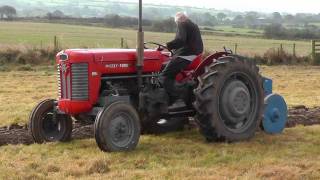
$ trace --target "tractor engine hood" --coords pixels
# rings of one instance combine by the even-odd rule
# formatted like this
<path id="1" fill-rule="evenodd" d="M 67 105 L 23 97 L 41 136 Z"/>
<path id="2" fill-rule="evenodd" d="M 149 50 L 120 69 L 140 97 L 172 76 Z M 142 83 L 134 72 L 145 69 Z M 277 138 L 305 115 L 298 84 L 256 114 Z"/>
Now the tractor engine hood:
<path id="1" fill-rule="evenodd" d="M 96 62 L 108 62 L 113 61 L 111 62 L 122 61 L 136 61 L 137 58 L 136 49 L 96 49 L 94 50 L 90 50 L 94 56 L 96 58 L 94 58 Z M 161 53 L 159 51 L 153 50 L 145 50 L 144 55 L 144 60 L 160 60 L 161 57 Z"/>
<path id="2" fill-rule="evenodd" d="M 138 71 L 136 70 L 137 54 L 136 49 L 99 49 L 95 50 L 91 50 L 95 61 L 101 69 L 102 72 L 105 72 L 105 74 L 112 74 L 131 73 L 135 73 Z M 152 50 L 144 50 L 144 61 L 143 73 L 150 73 L 160 71 L 162 64 L 164 60 L 164 57 L 160 51 Z"/>
<path id="3" fill-rule="evenodd" d="M 96 70 L 104 74 L 106 73 L 109 74 L 132 73 L 136 73 L 136 66 L 137 56 L 136 49 L 67 49 L 69 50 L 62 51 L 58 53 L 56 58 L 58 64 L 65 60 L 68 63 L 88 63 L 94 66 Z M 143 72 L 146 73 L 161 71 L 160 70 L 164 61 L 168 60 L 168 55 L 159 51 L 155 50 L 148 49 L 144 51 L 144 65 Z"/>
<path id="4" fill-rule="evenodd" d="M 96 62 L 107 62 L 136 61 L 137 57 L 136 53 L 136 49 L 67 49 L 67 50 L 59 52 L 57 55 L 57 60 L 61 60 L 62 55 L 66 56 L 67 59 L 73 61 L 71 62 L 79 61 L 83 61 L 85 58 L 87 62 L 88 61 L 92 59 Z M 160 60 L 163 58 L 161 52 L 154 50 L 145 50 L 144 56 L 144 60 Z M 92 57 L 88 59 L 89 55 L 90 56 Z"/>

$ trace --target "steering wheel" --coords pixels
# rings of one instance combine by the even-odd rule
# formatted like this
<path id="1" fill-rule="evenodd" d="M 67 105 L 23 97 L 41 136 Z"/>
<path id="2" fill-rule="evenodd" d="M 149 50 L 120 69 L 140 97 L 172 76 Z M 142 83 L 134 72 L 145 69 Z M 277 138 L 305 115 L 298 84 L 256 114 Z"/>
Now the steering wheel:
<path id="1" fill-rule="evenodd" d="M 146 44 L 150 44 L 157 45 L 158 46 L 157 50 L 162 51 L 165 49 L 171 53 L 172 55 L 173 53 L 173 51 L 169 50 L 168 47 L 163 45 L 159 43 L 153 42 L 146 42 L 144 43 L 144 47 L 145 49 L 149 49 L 150 48 L 146 47 Z"/>

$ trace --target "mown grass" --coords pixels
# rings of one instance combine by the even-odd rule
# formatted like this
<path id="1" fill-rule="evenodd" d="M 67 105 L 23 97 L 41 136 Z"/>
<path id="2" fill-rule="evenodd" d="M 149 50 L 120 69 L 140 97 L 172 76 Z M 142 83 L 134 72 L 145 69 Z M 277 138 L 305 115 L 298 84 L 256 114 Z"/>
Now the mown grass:
<path id="1" fill-rule="evenodd" d="M 18 48 L 22 46 L 32 46 L 41 47 L 53 46 L 53 38 L 56 34 L 63 48 L 95 47 L 100 48 L 116 48 L 120 47 L 120 41 L 121 37 L 125 38 L 130 48 L 134 48 L 136 44 L 136 31 L 132 30 L 115 29 L 96 27 L 69 25 L 41 23 L 19 22 L 0 22 L 0 49 L 4 49 L 8 47 Z M 299 41 L 277 40 L 259 38 L 239 37 L 231 37 L 211 35 L 204 35 L 203 37 L 206 49 L 211 51 L 220 50 L 225 46 L 232 49 L 233 49 L 236 42 L 238 45 L 238 53 L 249 55 L 262 54 L 271 48 L 278 48 L 282 43 L 284 49 L 292 53 L 292 47 L 295 42 L 296 45 L 297 55 L 306 55 L 310 54 L 311 50 L 309 41 Z M 145 37 L 145 41 L 154 41 L 162 43 L 171 40 L 175 34 L 167 33 L 146 32 Z M 243 33 L 244 29 L 238 29 L 235 33 L 239 32 Z M 231 31 L 227 27 L 223 27 L 227 31 Z"/>
<path id="2" fill-rule="evenodd" d="M 0 72 L 0 126 L 7 125 L 13 123 L 19 123 L 21 124 L 26 123 L 29 114 L 32 109 L 40 100 L 48 98 L 57 98 L 57 93 L 56 74 L 53 67 L 31 67 L 31 71 L 20 71 Z M 263 75 L 272 78 L 274 81 L 274 92 L 278 93 L 284 96 L 289 106 L 301 105 L 305 105 L 309 107 L 320 106 L 320 86 L 319 82 L 320 72 L 320 67 L 314 66 L 262 66 L 261 71 Z"/>
<path id="3" fill-rule="evenodd" d="M 97 147 L 93 139 L 89 140 L 78 140 L 67 144 L 53 143 L 42 145 L 33 145 L 27 146 L 23 145 L 13 146 L 12 145 L 0 147 L 0 179 L 59 179 L 63 178 L 76 179 L 178 179 L 255 179 L 259 178 L 286 179 L 316 179 L 320 177 L 320 157 L 318 153 L 320 149 L 320 126 L 300 127 L 285 130 L 284 134 L 275 136 L 267 135 L 260 132 L 250 141 L 231 144 L 221 143 L 209 144 L 205 142 L 198 132 L 188 131 L 158 136 L 143 136 L 136 150 L 132 152 L 122 153 L 103 153 Z"/>

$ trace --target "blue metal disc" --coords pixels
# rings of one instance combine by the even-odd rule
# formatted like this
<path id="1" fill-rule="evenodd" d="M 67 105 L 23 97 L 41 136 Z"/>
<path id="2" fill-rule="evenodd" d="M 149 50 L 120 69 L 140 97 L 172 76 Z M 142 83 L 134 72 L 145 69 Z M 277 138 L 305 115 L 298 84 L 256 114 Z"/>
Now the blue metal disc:
<path id="1" fill-rule="evenodd" d="M 287 105 L 283 97 L 277 94 L 270 94 L 264 99 L 265 105 L 264 118 L 262 124 L 262 126 L 265 132 L 271 134 L 278 134 L 282 133 L 285 127 L 287 121 L 288 113 Z"/>

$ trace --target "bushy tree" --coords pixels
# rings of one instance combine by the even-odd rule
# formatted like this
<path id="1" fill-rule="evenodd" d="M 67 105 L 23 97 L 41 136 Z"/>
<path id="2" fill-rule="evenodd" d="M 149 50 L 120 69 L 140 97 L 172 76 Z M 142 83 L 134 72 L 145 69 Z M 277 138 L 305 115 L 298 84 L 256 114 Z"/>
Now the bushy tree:
<path id="1" fill-rule="evenodd" d="M 138 23 L 138 19 L 134 17 L 132 17 L 120 16 L 116 14 L 112 14 L 110 15 L 106 15 L 104 18 L 104 24 L 108 26 L 117 27 L 132 27 L 137 26 Z M 143 26 L 151 26 L 151 24 L 152 24 L 150 20 L 143 19 L 142 24 L 143 22 Z"/>
<path id="2" fill-rule="evenodd" d="M 264 30 L 264 35 L 269 38 L 281 38 L 285 36 L 285 28 L 280 24 L 272 24 L 267 26 L 266 26 Z"/>
<path id="3" fill-rule="evenodd" d="M 243 16 L 241 15 L 237 15 L 232 21 L 233 26 L 238 27 L 243 27 L 245 24 L 245 20 Z"/>
<path id="4" fill-rule="evenodd" d="M 16 9 L 14 7 L 10 6 L 6 6 L 8 5 L 4 6 L 1 6 L 0 9 L 0 18 L 2 19 L 6 18 L 11 20 L 12 19 L 17 15 Z"/>
<path id="5" fill-rule="evenodd" d="M 227 15 L 223 13 L 219 13 L 218 12 L 217 17 L 219 21 L 219 22 L 223 22 L 227 16 Z"/>
<path id="6" fill-rule="evenodd" d="M 55 11 L 51 13 L 52 12 L 47 13 L 47 18 L 50 19 L 60 19 L 65 17 L 64 13 L 63 12 L 59 10 L 55 10 Z"/>
<path id="7" fill-rule="evenodd" d="M 176 24 L 173 18 L 171 18 L 167 19 L 158 21 L 154 21 L 152 25 L 152 28 L 150 28 L 154 31 L 165 32 L 175 32 L 176 26 Z"/>
<path id="8" fill-rule="evenodd" d="M 290 39 L 319 39 L 320 37 L 320 30 L 318 27 L 314 26 L 309 26 L 305 28 L 301 29 L 295 28 L 297 29 L 289 29 L 284 27 L 280 24 L 273 24 L 266 26 L 264 30 L 264 35 L 269 38 L 273 38 Z"/>
<path id="9" fill-rule="evenodd" d="M 209 13 L 204 13 L 203 16 L 203 21 L 205 22 L 203 22 L 205 26 L 211 26 L 211 27 L 216 25 L 217 23 L 217 18 Z"/>
<path id="10" fill-rule="evenodd" d="M 283 20 L 282 16 L 279 12 L 276 12 L 272 13 L 272 22 L 275 23 L 279 24 L 282 23 L 282 18 Z"/>
<path id="11" fill-rule="evenodd" d="M 293 15 L 289 14 L 284 16 L 284 21 L 291 23 L 295 20 L 295 17 Z"/>
<path id="12" fill-rule="evenodd" d="M 251 11 L 253 12 L 250 12 L 246 13 L 245 17 L 244 17 L 246 25 L 249 27 L 256 27 L 258 24 L 259 13 L 255 12 Z"/>

